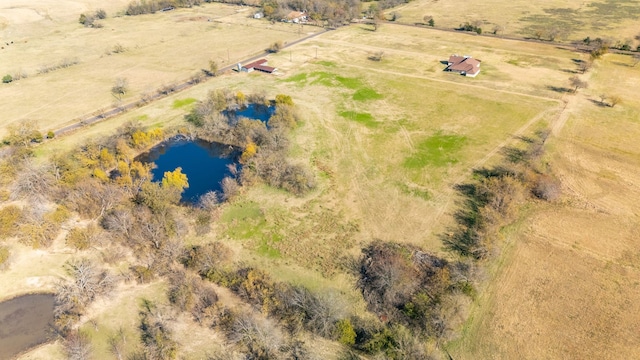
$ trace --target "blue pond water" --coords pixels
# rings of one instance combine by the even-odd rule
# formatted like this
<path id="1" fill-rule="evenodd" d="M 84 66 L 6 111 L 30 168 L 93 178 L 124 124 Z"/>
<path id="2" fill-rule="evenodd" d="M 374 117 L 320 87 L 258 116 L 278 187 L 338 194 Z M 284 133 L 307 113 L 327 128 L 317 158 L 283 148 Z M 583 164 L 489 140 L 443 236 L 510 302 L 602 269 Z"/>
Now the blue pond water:
<path id="1" fill-rule="evenodd" d="M 254 104 L 250 104 L 246 107 L 238 110 L 227 110 L 223 112 L 229 118 L 232 123 L 237 121 L 241 117 L 261 121 L 266 123 L 275 111 L 275 107 L 272 106 L 268 107 Z"/>
<path id="2" fill-rule="evenodd" d="M 153 176 L 153 181 L 161 181 L 165 172 L 181 167 L 183 173 L 187 175 L 189 186 L 182 194 L 182 201 L 188 203 L 197 203 L 200 197 L 211 190 L 221 192 L 221 182 L 224 177 L 231 176 L 231 173 L 227 166 L 236 163 L 238 158 L 238 152 L 229 146 L 218 143 L 212 143 L 202 140 L 171 140 L 156 146 L 147 153 L 140 156 L 138 160 L 145 163 L 153 162 L 157 167 L 152 170 Z"/>

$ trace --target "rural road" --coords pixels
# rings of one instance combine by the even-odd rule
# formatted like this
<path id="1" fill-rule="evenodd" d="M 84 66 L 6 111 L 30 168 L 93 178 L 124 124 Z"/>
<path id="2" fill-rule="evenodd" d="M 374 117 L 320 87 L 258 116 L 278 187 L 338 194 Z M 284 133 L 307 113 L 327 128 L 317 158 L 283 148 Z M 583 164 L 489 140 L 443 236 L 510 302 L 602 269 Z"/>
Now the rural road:
<path id="1" fill-rule="evenodd" d="M 93 124 L 113 117 L 135 108 L 145 105 L 174 93 L 182 91 L 196 84 L 190 80 L 188 80 L 170 88 L 165 91 L 159 91 L 144 100 L 140 99 L 111 109 L 98 114 L 87 117 L 77 122 L 54 131 L 56 137 L 73 131 L 85 126 Z M 265 51 L 257 55 L 244 59 L 238 61 L 219 69 L 219 73 L 224 73 L 231 70 L 236 66 L 238 62 L 243 63 L 249 63 L 269 55 L 269 51 Z M 302 42 L 318 36 L 330 30 L 324 29 L 296 40 L 285 44 L 283 49 L 293 46 Z M 213 77 L 209 75 L 207 78 Z"/>

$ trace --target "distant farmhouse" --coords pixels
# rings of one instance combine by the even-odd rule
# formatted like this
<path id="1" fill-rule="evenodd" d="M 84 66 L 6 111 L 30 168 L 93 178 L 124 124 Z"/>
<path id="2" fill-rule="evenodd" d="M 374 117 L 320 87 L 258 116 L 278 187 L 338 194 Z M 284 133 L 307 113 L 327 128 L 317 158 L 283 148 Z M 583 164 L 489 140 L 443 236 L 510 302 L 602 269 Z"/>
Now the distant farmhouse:
<path id="1" fill-rule="evenodd" d="M 298 12 L 300 11 L 292 11 L 285 17 L 287 18 L 282 19 L 283 22 L 296 23 L 305 23 L 308 21 L 308 17 L 306 11 Z"/>
<path id="2" fill-rule="evenodd" d="M 259 71 L 271 74 L 277 70 L 275 67 L 267 66 L 267 59 L 261 59 L 256 61 L 255 61 L 245 65 L 238 64 L 236 70 L 240 72 L 247 72 L 247 73 L 255 71 Z"/>
<path id="3" fill-rule="evenodd" d="M 467 56 L 451 55 L 448 61 L 448 66 L 444 69 L 447 71 L 456 72 L 468 77 L 473 77 L 477 76 L 480 71 L 480 65 L 481 61 L 473 58 L 471 56 Z"/>

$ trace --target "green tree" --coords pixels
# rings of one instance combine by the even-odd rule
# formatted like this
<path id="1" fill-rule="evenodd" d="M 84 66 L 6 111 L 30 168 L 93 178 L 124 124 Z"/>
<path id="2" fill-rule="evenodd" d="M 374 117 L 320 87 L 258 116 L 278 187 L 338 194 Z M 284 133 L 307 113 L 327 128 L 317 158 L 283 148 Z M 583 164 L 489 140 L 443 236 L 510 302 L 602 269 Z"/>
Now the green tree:
<path id="1" fill-rule="evenodd" d="M 2 82 L 5 83 L 9 83 L 13 81 L 13 77 L 10 75 L 9 74 L 5 75 L 2 79 Z"/>

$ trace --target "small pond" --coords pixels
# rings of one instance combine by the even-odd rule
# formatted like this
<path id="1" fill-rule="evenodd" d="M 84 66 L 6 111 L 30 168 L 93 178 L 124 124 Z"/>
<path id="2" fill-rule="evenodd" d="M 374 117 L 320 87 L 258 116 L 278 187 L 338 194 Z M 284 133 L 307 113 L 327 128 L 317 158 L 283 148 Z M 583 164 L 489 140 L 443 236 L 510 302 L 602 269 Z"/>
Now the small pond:
<path id="1" fill-rule="evenodd" d="M 189 186 L 182 194 L 182 202 L 195 204 L 203 194 L 212 191 L 221 192 L 221 181 L 226 177 L 232 175 L 227 165 L 236 164 L 239 153 L 232 147 L 218 143 L 212 143 L 202 140 L 186 140 L 174 139 L 163 143 L 153 148 L 147 153 L 140 155 L 136 160 L 146 163 L 153 162 L 157 166 L 152 171 L 154 181 L 161 181 L 166 171 L 174 171 L 177 167 L 182 167 L 182 173 L 187 175 Z"/>
<path id="2" fill-rule="evenodd" d="M 54 333 L 52 329 L 54 318 L 54 294 L 31 294 L 22 296 L 9 300 L 0 303 L 0 359 L 9 359 L 40 344 L 47 342 L 53 339 Z"/>
<path id="3" fill-rule="evenodd" d="M 237 110 L 226 110 L 222 113 L 227 116 L 232 124 L 234 124 L 242 117 L 254 120 L 258 120 L 266 123 L 269 119 L 275 112 L 275 107 L 271 106 L 268 107 L 266 106 L 255 104 L 250 104 L 245 107 Z"/>

